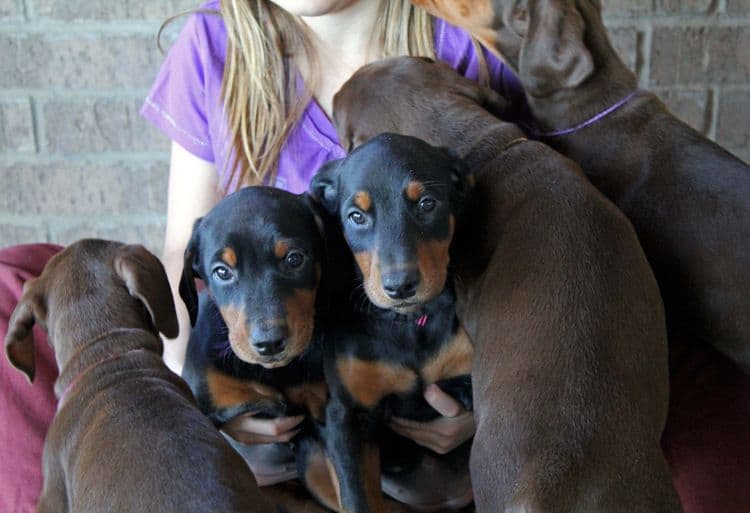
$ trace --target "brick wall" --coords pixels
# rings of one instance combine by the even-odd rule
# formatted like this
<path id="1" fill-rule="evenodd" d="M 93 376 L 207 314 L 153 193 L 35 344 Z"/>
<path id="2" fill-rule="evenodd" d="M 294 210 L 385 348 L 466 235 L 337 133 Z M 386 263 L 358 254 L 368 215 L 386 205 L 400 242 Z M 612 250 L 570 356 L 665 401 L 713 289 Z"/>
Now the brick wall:
<path id="1" fill-rule="evenodd" d="M 194 0 L 0 0 L 0 245 L 32 241 L 69 242 L 83 236 L 94 236 L 141 242 L 159 252 L 163 233 L 167 182 L 168 140 L 138 116 L 138 109 L 162 60 L 153 39 L 160 22 L 167 16 L 196 5 Z M 604 0 L 606 20 L 616 45 L 626 61 L 639 74 L 641 85 L 657 91 L 678 116 L 745 159 L 750 161 L 750 0 Z"/>
<path id="2" fill-rule="evenodd" d="M 137 113 L 163 58 L 155 44 L 155 32 L 166 17 L 197 5 L 195 0 L 0 0 L 0 201 L 0 245 L 32 241 L 68 242 L 90 236 L 141 242 L 159 253 L 164 230 L 169 141 Z"/>

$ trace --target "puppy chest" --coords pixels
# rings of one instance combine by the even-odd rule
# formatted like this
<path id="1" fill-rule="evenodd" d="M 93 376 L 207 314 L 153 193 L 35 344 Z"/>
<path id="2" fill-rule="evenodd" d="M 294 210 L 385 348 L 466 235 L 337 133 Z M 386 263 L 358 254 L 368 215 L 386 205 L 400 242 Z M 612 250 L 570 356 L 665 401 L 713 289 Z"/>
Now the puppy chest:
<path id="1" fill-rule="evenodd" d="M 366 407 L 374 407 L 389 395 L 404 396 L 419 392 L 424 386 L 443 380 L 470 373 L 473 354 L 473 347 L 466 332 L 460 327 L 454 332 L 440 336 L 414 330 L 401 339 L 397 337 L 383 337 L 381 345 L 373 345 L 370 351 L 354 352 L 339 356 L 336 362 L 337 372 L 343 386 L 357 403 Z"/>

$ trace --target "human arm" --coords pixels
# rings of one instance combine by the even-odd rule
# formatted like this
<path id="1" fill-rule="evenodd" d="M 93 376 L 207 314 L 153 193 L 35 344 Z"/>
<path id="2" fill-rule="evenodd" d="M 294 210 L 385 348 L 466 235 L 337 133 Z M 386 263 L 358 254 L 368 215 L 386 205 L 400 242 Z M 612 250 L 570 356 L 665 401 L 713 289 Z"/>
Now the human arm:
<path id="1" fill-rule="evenodd" d="M 179 326 L 179 334 L 176 339 L 165 341 L 164 350 L 164 360 L 168 367 L 176 373 L 181 374 L 191 327 L 188 313 L 178 291 L 183 268 L 184 253 L 191 235 L 194 222 L 210 210 L 221 199 L 222 194 L 218 184 L 218 177 L 214 164 L 195 156 L 177 143 L 172 142 L 167 205 L 167 222 L 162 260 L 166 270 L 175 302 Z"/>
<path id="2" fill-rule="evenodd" d="M 165 362 L 174 372 L 181 374 L 184 363 L 188 340 L 191 329 L 189 315 L 178 291 L 183 268 L 184 253 L 191 235 L 195 220 L 207 213 L 223 196 L 214 164 L 195 156 L 177 143 L 172 142 L 168 195 L 167 222 L 163 259 L 176 305 L 180 332 L 176 339 L 165 341 L 164 358 Z M 236 417 L 225 424 L 222 429 L 239 442 L 251 444 L 260 443 L 286 442 L 297 433 L 294 429 L 303 417 L 282 417 L 274 419 L 255 419 L 249 414 Z"/>

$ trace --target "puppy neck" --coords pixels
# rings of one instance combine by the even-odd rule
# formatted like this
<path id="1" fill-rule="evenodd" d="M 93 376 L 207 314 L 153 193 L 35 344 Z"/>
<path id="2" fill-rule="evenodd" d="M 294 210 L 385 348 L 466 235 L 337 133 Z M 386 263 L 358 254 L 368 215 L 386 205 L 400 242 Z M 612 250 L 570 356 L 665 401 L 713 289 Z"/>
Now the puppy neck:
<path id="1" fill-rule="evenodd" d="M 83 375 L 98 365 L 124 355 L 135 350 L 151 351 L 161 357 L 163 350 L 163 345 L 159 336 L 152 331 L 144 328 L 118 327 L 120 328 L 111 328 L 83 342 L 76 344 L 76 349 L 63 364 L 58 361 L 60 372 L 54 387 L 56 394 L 61 401 L 71 386 L 80 380 Z"/>

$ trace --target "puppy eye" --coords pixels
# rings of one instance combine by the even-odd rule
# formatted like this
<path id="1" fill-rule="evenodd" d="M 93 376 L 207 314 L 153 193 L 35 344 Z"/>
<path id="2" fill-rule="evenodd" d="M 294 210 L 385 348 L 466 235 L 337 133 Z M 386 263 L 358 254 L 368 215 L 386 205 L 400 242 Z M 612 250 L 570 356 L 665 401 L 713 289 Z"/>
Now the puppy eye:
<path id="1" fill-rule="evenodd" d="M 217 266 L 213 271 L 214 276 L 221 281 L 228 281 L 232 279 L 233 275 L 231 271 L 227 267 L 223 266 Z"/>
<path id="2" fill-rule="evenodd" d="M 428 197 L 424 197 L 419 201 L 418 206 L 419 211 L 423 213 L 428 213 L 434 210 L 436 206 L 436 201 L 432 198 Z"/>
<path id="3" fill-rule="evenodd" d="M 294 251 L 287 254 L 286 259 L 286 263 L 288 267 L 295 269 L 300 267 L 304 262 L 304 255 L 298 251 Z"/>
<path id="4" fill-rule="evenodd" d="M 354 223 L 358 225 L 360 225 L 365 224 L 366 220 L 365 216 L 360 212 L 356 211 L 354 211 L 349 214 L 348 219 Z"/>

